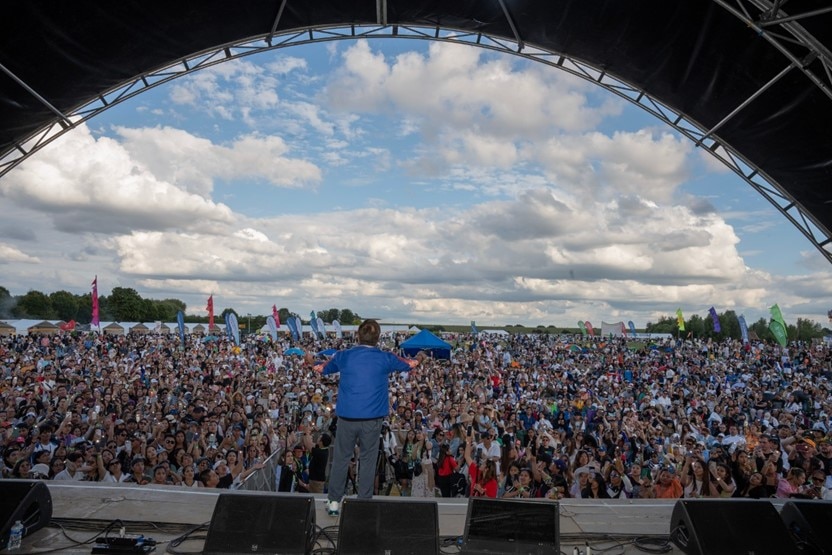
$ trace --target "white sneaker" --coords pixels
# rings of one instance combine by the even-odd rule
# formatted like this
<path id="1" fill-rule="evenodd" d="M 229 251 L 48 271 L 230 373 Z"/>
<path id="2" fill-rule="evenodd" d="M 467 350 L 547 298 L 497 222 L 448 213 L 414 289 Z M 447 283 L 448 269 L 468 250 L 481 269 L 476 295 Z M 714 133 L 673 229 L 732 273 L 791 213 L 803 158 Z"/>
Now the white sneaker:
<path id="1" fill-rule="evenodd" d="M 338 516 L 340 511 L 340 502 L 336 501 L 328 501 L 326 508 L 328 516 Z"/>

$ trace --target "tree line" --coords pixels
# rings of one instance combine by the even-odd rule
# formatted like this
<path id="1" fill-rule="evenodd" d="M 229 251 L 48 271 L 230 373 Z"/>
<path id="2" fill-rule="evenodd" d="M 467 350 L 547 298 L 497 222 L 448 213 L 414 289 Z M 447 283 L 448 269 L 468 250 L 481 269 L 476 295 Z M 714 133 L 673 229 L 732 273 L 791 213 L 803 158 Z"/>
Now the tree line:
<path id="1" fill-rule="evenodd" d="M 47 294 L 40 291 L 31 290 L 24 295 L 12 296 L 7 288 L 0 286 L 0 319 L 30 319 L 74 321 L 80 324 L 89 324 L 92 319 L 92 303 L 91 292 L 79 295 L 63 290 Z M 115 287 L 109 296 L 99 295 L 99 319 L 103 321 L 130 322 L 174 322 L 180 309 L 185 315 L 185 321 L 191 323 L 208 323 L 208 316 L 187 315 L 187 304 L 179 299 L 145 299 L 133 288 Z M 329 323 L 336 319 L 346 326 L 360 323 L 362 319 L 358 314 L 349 309 L 332 308 L 315 313 L 325 322 Z M 217 323 L 222 323 L 227 313 L 234 313 L 242 327 L 257 329 L 265 325 L 267 316 L 241 313 L 232 308 L 226 308 L 215 316 Z M 280 320 L 284 323 L 293 314 L 285 307 L 278 310 Z M 302 320 L 308 324 L 307 320 L 300 315 Z"/>

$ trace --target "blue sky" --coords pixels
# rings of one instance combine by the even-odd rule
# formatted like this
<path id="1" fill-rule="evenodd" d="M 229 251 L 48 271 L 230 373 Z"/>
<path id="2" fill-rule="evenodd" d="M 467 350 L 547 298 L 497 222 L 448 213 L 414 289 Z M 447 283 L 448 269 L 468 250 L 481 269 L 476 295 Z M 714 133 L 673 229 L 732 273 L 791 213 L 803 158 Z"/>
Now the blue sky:
<path id="1" fill-rule="evenodd" d="M 682 309 L 687 314 L 733 309 L 755 322 L 776 301 L 790 323 L 803 316 L 825 324 L 832 297 L 828 263 L 777 210 L 734 175 L 651 116 L 595 86 L 538 63 L 466 46 L 415 41 L 376 40 L 299 46 L 227 62 L 153 89 L 109 110 L 61 138 L 0 179 L 0 198 L 9 217 L 0 226 L 1 284 L 17 295 L 29 290 L 85 292 L 96 273 L 103 295 L 116 286 L 132 287 L 148 298 L 183 298 L 192 313 L 204 313 L 205 299 L 213 293 L 218 310 L 231 306 L 241 313 L 268 314 L 273 303 L 303 315 L 336 306 L 389 321 L 572 326 L 579 319 L 594 322 L 632 320 L 639 326 Z"/>

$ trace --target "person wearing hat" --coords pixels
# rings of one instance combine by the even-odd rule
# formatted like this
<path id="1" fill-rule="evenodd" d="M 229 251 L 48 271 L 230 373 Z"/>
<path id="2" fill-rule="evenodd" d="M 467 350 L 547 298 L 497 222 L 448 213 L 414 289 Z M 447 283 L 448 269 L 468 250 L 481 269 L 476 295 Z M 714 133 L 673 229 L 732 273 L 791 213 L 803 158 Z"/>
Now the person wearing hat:
<path id="1" fill-rule="evenodd" d="M 33 465 L 31 471 L 31 475 L 32 479 L 36 479 L 49 480 L 49 465 L 42 463 L 38 463 Z"/>
<path id="2" fill-rule="evenodd" d="M 370 499 L 373 495 L 382 422 L 389 416 L 389 375 L 395 372 L 407 372 L 420 364 L 426 355 L 420 351 L 415 360 L 408 361 L 377 347 L 380 335 L 380 325 L 374 320 L 365 320 L 358 328 L 358 345 L 346 350 L 340 350 L 325 364 L 315 366 L 315 370 L 325 375 L 339 374 L 338 399 L 335 411 L 338 421 L 337 432 L 334 439 L 333 460 L 330 477 L 327 511 L 330 516 L 338 515 L 345 490 L 350 462 L 356 445 L 360 445 L 358 498 Z M 305 359 L 306 365 L 312 365 L 314 361 L 313 354 L 307 353 Z"/>

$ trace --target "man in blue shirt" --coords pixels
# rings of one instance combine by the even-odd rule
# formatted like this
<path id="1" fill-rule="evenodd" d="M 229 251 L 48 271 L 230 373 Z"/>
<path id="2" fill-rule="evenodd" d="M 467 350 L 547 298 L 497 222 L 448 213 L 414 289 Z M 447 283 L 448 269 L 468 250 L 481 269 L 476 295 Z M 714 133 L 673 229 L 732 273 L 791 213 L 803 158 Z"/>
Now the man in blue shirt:
<path id="1" fill-rule="evenodd" d="M 358 345 L 350 349 L 338 352 L 324 365 L 315 366 L 316 370 L 326 375 L 340 373 L 336 410 L 338 425 L 334 440 L 333 459 L 329 482 L 327 512 L 333 516 L 339 514 L 341 501 L 344 495 L 349 465 L 356 445 L 360 446 L 359 465 L 359 486 L 358 497 L 368 499 L 372 497 L 382 422 L 389 416 L 388 375 L 394 372 L 407 372 L 419 364 L 426 356 L 421 351 L 415 360 L 406 360 L 376 347 L 380 336 L 380 325 L 374 320 L 365 320 L 358 328 Z M 311 356 L 307 355 L 307 364 L 312 362 Z"/>

